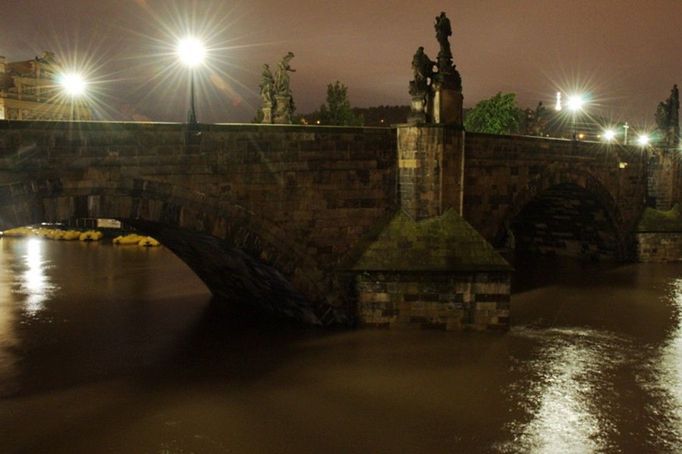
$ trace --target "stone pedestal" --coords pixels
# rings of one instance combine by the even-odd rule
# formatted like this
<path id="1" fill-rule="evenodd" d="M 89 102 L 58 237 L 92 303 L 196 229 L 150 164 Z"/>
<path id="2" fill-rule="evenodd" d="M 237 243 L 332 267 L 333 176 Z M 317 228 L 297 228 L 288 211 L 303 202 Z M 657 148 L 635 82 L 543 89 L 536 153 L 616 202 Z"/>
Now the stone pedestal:
<path id="1" fill-rule="evenodd" d="M 398 140 L 398 173 L 400 197 L 400 205 L 403 211 L 415 220 L 439 216 L 450 208 L 461 215 L 463 207 L 464 132 L 461 128 L 452 126 L 420 125 L 418 126 L 401 126 L 397 128 Z"/>
<path id="2" fill-rule="evenodd" d="M 261 123 L 266 124 L 271 124 L 272 122 L 272 105 L 271 103 L 267 103 L 262 107 L 262 111 L 263 117 Z"/>
<path id="3" fill-rule="evenodd" d="M 292 124 L 291 115 L 291 96 L 276 96 L 276 105 L 274 118 L 272 123 L 279 124 Z"/>
<path id="4" fill-rule="evenodd" d="M 410 115 L 408 119 L 408 123 L 413 125 L 422 124 L 426 123 L 428 119 L 426 114 L 427 110 L 427 106 L 426 102 L 427 92 L 419 93 L 412 96 L 411 103 L 411 111 Z"/>
<path id="5" fill-rule="evenodd" d="M 445 125 L 462 126 L 463 122 L 463 110 L 462 112 L 463 97 L 462 93 L 453 89 L 440 87 L 434 85 L 434 89 L 432 95 L 432 106 L 431 116 L 434 124 Z"/>

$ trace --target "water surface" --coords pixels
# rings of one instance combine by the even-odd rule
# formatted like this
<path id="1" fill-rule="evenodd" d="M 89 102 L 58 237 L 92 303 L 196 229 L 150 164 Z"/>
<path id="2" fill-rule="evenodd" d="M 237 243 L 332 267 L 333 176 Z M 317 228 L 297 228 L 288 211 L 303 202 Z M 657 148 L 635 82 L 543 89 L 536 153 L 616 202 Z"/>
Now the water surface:
<path id="1" fill-rule="evenodd" d="M 673 264 L 587 265 L 569 261 L 519 263 L 512 304 L 513 328 L 507 334 L 371 330 L 324 332 L 246 321 L 212 300 L 200 281 L 167 250 L 29 239 L 0 239 L 0 452 L 147 452 L 151 453 L 226 452 L 671 452 L 682 451 L 682 266 Z"/>

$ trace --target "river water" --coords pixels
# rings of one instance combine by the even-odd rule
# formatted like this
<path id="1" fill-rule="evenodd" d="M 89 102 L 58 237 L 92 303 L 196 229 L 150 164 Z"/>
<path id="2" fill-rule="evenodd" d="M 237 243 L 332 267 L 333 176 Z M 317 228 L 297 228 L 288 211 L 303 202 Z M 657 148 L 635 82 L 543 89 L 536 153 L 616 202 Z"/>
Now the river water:
<path id="1" fill-rule="evenodd" d="M 200 281 L 168 250 L 31 239 L 0 239 L 0 452 L 104 453 L 321 452 L 326 453 L 371 452 L 681 452 L 682 444 L 682 265 L 631 264 L 619 266 L 555 260 L 519 263 L 512 304 L 513 328 L 507 333 L 365 330 L 331 332 L 253 323 L 214 303 Z"/>

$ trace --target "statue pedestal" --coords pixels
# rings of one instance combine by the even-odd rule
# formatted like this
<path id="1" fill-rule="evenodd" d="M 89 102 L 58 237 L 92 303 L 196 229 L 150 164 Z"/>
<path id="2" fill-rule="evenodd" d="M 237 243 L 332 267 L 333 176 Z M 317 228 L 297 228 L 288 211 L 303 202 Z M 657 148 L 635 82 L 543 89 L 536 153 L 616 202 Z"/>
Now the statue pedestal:
<path id="1" fill-rule="evenodd" d="M 261 123 L 267 124 L 271 124 L 272 122 L 272 106 L 270 103 L 266 104 L 262 107 L 262 111 L 263 117 Z"/>
<path id="2" fill-rule="evenodd" d="M 274 118 L 272 123 L 279 124 L 292 124 L 291 115 L 291 96 L 276 96 L 276 106 Z"/>
<path id="3" fill-rule="evenodd" d="M 408 118 L 408 124 L 423 124 L 427 122 L 427 117 L 426 92 L 422 92 L 424 93 L 419 93 L 412 96 L 411 105 L 411 112 Z"/>
<path id="4" fill-rule="evenodd" d="M 432 83 L 432 87 L 430 109 L 429 113 L 433 123 L 442 125 L 463 126 L 463 98 L 459 76 L 456 72 L 453 74 L 444 74 Z"/>
<path id="5" fill-rule="evenodd" d="M 464 131 L 461 127 L 441 125 L 422 124 L 399 126 L 397 130 L 398 164 L 398 184 L 401 209 L 413 219 L 419 220 L 439 216 L 449 209 L 461 215 L 463 211 L 463 188 L 465 155 L 464 144 Z"/>

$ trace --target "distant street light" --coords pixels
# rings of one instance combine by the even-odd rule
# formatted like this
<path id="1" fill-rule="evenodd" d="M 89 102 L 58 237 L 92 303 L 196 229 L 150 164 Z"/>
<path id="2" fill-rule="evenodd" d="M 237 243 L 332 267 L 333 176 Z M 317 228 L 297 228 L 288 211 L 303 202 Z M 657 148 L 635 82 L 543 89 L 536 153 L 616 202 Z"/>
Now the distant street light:
<path id="1" fill-rule="evenodd" d="M 650 138 L 648 134 L 642 134 L 638 136 L 637 144 L 643 147 L 644 147 L 648 146 L 650 143 Z"/>
<path id="2" fill-rule="evenodd" d="M 202 42 L 196 38 L 192 37 L 187 37 L 180 40 L 177 45 L 176 52 L 180 61 L 189 68 L 190 74 L 190 107 L 188 113 L 187 119 L 190 129 L 195 130 L 198 124 L 196 115 L 195 102 L 194 75 L 194 68 L 204 62 L 206 54 L 206 50 Z"/>
<path id="3" fill-rule="evenodd" d="M 612 142 L 614 141 L 616 136 L 616 132 L 615 131 L 611 129 L 608 129 L 604 131 L 602 136 L 605 141 L 608 142 Z"/>
<path id="4" fill-rule="evenodd" d="M 573 130 L 572 137 L 574 141 L 577 140 L 576 119 L 578 112 L 582 110 L 582 109 L 585 104 L 585 98 L 581 95 L 572 95 L 567 99 L 566 104 L 567 108 L 571 111 L 572 115 L 572 124 Z"/>
<path id="5" fill-rule="evenodd" d="M 87 83 L 82 75 L 78 73 L 72 72 L 61 74 L 58 78 L 58 82 L 63 92 L 70 100 L 70 105 L 69 120 L 73 121 L 75 118 L 75 104 L 78 98 L 82 98 L 86 94 L 87 88 Z"/>
<path id="6" fill-rule="evenodd" d="M 65 94 L 71 97 L 79 97 L 85 94 L 86 90 L 86 82 L 82 75 L 78 73 L 64 73 L 59 78 L 59 83 L 63 90 Z"/>

